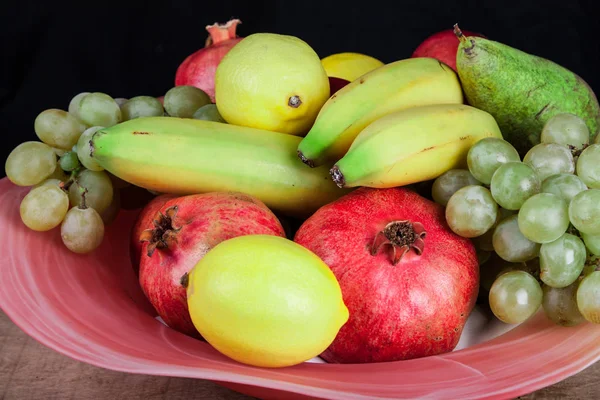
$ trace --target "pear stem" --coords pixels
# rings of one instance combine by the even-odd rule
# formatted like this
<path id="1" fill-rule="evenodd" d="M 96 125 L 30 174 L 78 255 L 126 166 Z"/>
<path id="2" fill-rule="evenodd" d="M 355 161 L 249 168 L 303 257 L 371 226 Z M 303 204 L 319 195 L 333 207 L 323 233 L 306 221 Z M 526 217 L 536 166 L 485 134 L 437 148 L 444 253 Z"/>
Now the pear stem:
<path id="1" fill-rule="evenodd" d="M 454 34 L 455 34 L 458 39 L 464 43 L 468 42 L 467 41 L 467 39 L 462 32 L 458 25 L 458 23 L 456 23 L 453 27 Z"/>

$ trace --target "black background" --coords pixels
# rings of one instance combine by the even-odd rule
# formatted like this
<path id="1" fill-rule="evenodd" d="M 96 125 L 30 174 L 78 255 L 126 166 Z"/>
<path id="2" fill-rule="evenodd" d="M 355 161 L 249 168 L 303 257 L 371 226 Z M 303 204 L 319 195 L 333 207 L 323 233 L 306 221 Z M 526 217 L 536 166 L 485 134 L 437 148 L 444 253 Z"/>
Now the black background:
<path id="1" fill-rule="evenodd" d="M 470 1 L 426 1 L 382 2 L 372 1 L 356 2 L 287 0 L 283 1 L 235 1 L 231 0 L 154 2 L 130 1 L 15 1 L 2 1 L 0 16 L 1 51 L 0 88 L 0 158 L 2 165 L 12 148 L 25 140 L 38 140 L 32 127 L 37 114 L 48 108 L 66 109 L 71 98 L 81 91 L 102 91 L 114 97 L 132 97 L 136 95 L 162 95 L 173 86 L 176 68 L 187 55 L 202 47 L 206 38 L 205 25 L 235 17 L 242 19 L 238 32 L 242 37 L 257 32 L 272 32 L 297 36 L 309 43 L 321 57 L 337 52 L 352 51 L 368 54 L 387 62 L 409 57 L 418 44 L 432 33 L 452 27 L 456 21 L 464 29 L 482 33 L 489 38 L 555 61 L 583 77 L 596 92 L 600 92 L 600 21 L 591 0 L 501 1 L 490 0 Z"/>

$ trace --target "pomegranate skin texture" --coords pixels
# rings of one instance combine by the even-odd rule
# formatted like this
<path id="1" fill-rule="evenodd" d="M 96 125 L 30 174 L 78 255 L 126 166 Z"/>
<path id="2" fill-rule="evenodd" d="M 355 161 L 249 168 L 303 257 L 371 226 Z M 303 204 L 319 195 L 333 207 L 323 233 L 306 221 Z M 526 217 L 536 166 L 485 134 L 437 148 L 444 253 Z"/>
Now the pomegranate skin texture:
<path id="1" fill-rule="evenodd" d="M 363 363 L 397 361 L 441 354 L 453 350 L 457 345 L 466 321 L 475 304 L 479 283 L 479 266 L 474 246 L 470 240 L 454 234 L 447 225 L 443 207 L 406 188 L 375 189 L 371 188 L 360 188 L 321 208 L 301 226 L 295 236 L 295 241 L 317 254 L 329 266 L 340 283 L 344 301 L 350 312 L 349 320 L 341 329 L 332 344 L 320 356 L 330 363 Z"/>
<path id="2" fill-rule="evenodd" d="M 221 242 L 235 237 L 253 234 L 275 235 L 285 237 L 285 232 L 279 221 L 267 206 L 259 200 L 246 194 L 234 192 L 213 192 L 169 198 L 161 204 L 153 219 L 147 222 L 138 240 L 142 243 L 139 272 L 139 282 L 144 293 L 158 314 L 169 327 L 193 337 L 201 337 L 192 322 L 188 309 L 186 292 L 188 273 L 207 252 Z"/>

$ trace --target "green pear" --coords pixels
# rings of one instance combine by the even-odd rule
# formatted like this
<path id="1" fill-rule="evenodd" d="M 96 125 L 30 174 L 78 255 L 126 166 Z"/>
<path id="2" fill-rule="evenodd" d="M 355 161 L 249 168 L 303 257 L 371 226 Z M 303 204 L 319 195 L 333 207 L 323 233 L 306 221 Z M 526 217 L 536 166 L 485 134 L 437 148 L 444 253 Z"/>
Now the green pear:
<path id="1" fill-rule="evenodd" d="M 540 136 L 545 122 L 557 113 L 571 113 L 583 118 L 590 130 L 590 143 L 597 134 L 600 127 L 600 108 L 595 94 L 585 81 L 575 73 L 549 60 L 522 51 L 498 42 L 479 37 L 465 37 L 455 24 L 455 33 L 460 40 L 457 56 L 457 70 L 468 104 L 490 113 L 496 119 L 504 138 L 514 146 L 522 156 L 533 146 L 540 143 Z"/>

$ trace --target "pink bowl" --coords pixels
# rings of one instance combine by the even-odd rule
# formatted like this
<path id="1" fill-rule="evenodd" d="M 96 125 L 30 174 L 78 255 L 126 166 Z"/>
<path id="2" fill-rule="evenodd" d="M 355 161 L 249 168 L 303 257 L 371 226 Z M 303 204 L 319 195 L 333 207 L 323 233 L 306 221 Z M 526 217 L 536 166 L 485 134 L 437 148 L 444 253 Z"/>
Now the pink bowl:
<path id="1" fill-rule="evenodd" d="M 283 369 L 265 369 L 242 365 L 223 356 L 206 343 L 190 338 L 167 327 L 156 319 L 154 311 L 146 301 L 135 279 L 128 257 L 128 235 L 137 212 L 123 210 L 116 221 L 108 228 L 106 238 L 100 249 L 93 254 L 84 256 L 71 253 L 62 246 L 57 229 L 42 234 L 29 230 L 19 221 L 19 204 L 28 189 L 14 186 L 6 178 L 0 181 L 0 223 L 2 227 L 0 281 L 0 307 L 21 329 L 44 345 L 75 359 L 104 368 L 134 373 L 207 379 L 256 397 L 296 399 L 315 398 L 348 399 L 429 398 L 467 399 L 474 398 L 512 398 L 554 383 L 579 371 L 600 359 L 600 325 L 584 324 L 574 328 L 556 327 L 540 314 L 518 327 L 484 324 L 474 328 L 476 320 L 469 329 L 478 329 L 478 337 L 471 336 L 467 328 L 457 350 L 443 355 L 400 362 L 360 365 L 340 365 L 321 363 L 307 363 Z"/>

